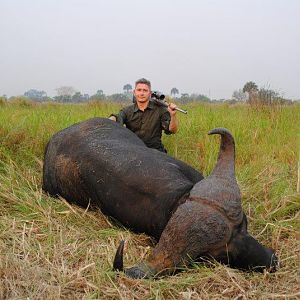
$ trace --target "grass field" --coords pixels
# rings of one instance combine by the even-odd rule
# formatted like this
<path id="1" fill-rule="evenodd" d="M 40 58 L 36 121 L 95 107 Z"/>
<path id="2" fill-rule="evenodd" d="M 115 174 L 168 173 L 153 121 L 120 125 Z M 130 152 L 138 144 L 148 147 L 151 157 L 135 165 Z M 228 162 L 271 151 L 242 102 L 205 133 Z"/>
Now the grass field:
<path id="1" fill-rule="evenodd" d="M 100 104 L 94 103 L 73 105 L 39 104 L 21 101 L 12 104 L 0 103 L 0 299 L 295 299 L 300 298 L 300 199 L 299 189 L 300 105 L 255 109 L 245 105 L 230 105 L 193 104 L 187 105 L 188 115 L 179 115 L 180 129 L 176 135 L 164 137 L 164 143 L 170 155 L 186 162 L 206 175 L 210 173 L 215 163 L 219 147 L 218 136 L 208 136 L 207 132 L 214 127 L 226 127 L 233 133 L 236 143 L 236 176 L 242 192 L 242 204 L 248 218 L 250 233 L 265 245 L 274 248 L 281 261 L 281 268 L 275 273 L 246 273 L 217 264 L 208 265 L 194 264 L 175 275 L 155 280 L 133 280 L 112 271 L 112 262 L 119 241 L 125 238 L 128 242 L 125 258 L 126 267 L 132 265 L 149 254 L 152 242 L 147 236 L 135 234 L 112 224 L 100 211 L 86 211 L 78 207 L 67 204 L 64 200 L 49 197 L 41 191 L 41 182 L 44 147 L 51 136 L 59 130 L 77 122 L 96 116 L 105 117 L 121 108 L 118 104 Z"/>

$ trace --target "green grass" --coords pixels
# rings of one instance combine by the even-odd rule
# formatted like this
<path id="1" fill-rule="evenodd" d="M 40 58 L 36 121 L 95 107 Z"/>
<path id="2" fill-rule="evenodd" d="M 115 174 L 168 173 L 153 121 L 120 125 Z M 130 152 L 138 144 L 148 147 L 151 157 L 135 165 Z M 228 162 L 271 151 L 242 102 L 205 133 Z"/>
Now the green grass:
<path id="1" fill-rule="evenodd" d="M 282 267 L 276 274 L 245 273 L 216 264 L 210 266 L 194 264 L 176 275 L 155 280 L 133 280 L 111 271 L 114 254 L 121 238 L 128 241 L 125 257 L 125 265 L 131 265 L 148 255 L 153 244 L 147 236 L 134 234 L 123 228 L 115 225 L 99 211 L 86 211 L 78 207 L 69 205 L 62 199 L 53 199 L 42 192 L 41 185 L 43 154 L 46 143 L 55 132 L 70 125 L 96 116 L 105 117 L 121 108 L 119 104 L 93 103 L 76 105 L 38 104 L 22 100 L 11 103 L 2 103 L 0 107 L 0 299 L 90 299 L 272 299 L 292 299 L 300 296 L 299 286 L 300 254 L 299 236 L 300 232 L 300 196 L 297 190 L 300 143 L 300 106 L 296 105 L 259 109 L 253 109 L 246 105 L 230 105 L 193 104 L 187 105 L 188 115 L 178 114 L 180 126 L 178 134 L 162 137 L 170 155 L 183 160 L 208 176 L 215 164 L 219 147 L 219 137 L 206 135 L 208 131 L 216 127 L 226 127 L 233 133 L 236 143 L 236 176 L 241 189 L 243 206 L 249 220 L 249 231 L 263 243 L 275 249 L 282 262 Z"/>

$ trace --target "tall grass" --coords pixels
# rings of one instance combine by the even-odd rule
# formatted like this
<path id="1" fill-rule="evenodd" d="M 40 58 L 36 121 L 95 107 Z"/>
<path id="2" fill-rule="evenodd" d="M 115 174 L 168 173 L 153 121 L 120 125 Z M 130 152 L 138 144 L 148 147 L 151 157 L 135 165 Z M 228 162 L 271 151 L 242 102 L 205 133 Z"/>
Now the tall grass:
<path id="1" fill-rule="evenodd" d="M 245 273 L 216 264 L 210 266 L 196 264 L 175 275 L 157 280 L 133 280 L 111 271 L 113 257 L 120 239 L 125 238 L 128 242 L 125 258 L 126 265 L 133 264 L 149 254 L 153 242 L 147 236 L 134 234 L 114 224 L 99 211 L 87 211 L 67 203 L 62 199 L 54 199 L 41 192 L 41 179 L 44 147 L 51 136 L 59 130 L 80 121 L 97 116 L 105 117 L 121 108 L 118 104 L 96 103 L 73 105 L 43 104 L 21 101 L 3 103 L 0 109 L 0 299 L 190 299 L 273 299 L 300 298 L 299 282 L 300 256 L 299 234 L 300 230 L 299 218 L 300 196 L 296 191 L 297 185 L 298 160 L 300 148 L 300 106 L 281 106 L 254 110 L 245 105 L 230 106 L 226 105 L 193 104 L 187 105 L 188 115 L 178 115 L 180 128 L 176 135 L 164 136 L 164 143 L 170 155 L 183 160 L 208 176 L 215 164 L 219 146 L 219 137 L 206 135 L 209 130 L 216 127 L 226 127 L 233 133 L 236 143 L 236 174 L 242 193 L 243 206 L 249 220 L 249 231 L 266 245 L 275 248 L 282 263 L 281 269 L 275 274 Z"/>

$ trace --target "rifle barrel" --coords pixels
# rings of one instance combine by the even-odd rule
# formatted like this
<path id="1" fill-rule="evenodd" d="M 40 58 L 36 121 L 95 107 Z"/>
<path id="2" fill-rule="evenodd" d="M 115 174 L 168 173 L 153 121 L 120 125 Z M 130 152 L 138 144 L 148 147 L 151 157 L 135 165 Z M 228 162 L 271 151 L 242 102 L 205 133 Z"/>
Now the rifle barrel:
<path id="1" fill-rule="evenodd" d="M 185 114 L 187 114 L 187 111 L 179 108 L 178 107 L 174 109 Z"/>
<path id="2" fill-rule="evenodd" d="M 157 105 L 161 105 L 167 107 L 170 105 L 166 102 L 161 100 L 155 99 L 152 98 L 152 99 Z M 177 107 L 174 109 L 182 113 L 187 114 L 187 111 L 179 108 Z"/>

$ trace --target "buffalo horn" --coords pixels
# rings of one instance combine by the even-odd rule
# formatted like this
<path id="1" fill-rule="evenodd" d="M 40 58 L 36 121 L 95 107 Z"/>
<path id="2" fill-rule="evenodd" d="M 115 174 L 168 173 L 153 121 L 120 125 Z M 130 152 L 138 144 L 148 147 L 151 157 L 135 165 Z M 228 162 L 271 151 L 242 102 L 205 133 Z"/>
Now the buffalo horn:
<path id="1" fill-rule="evenodd" d="M 113 266 L 113 270 L 116 271 L 123 271 L 123 253 L 125 241 L 123 240 L 122 240 L 119 245 L 114 259 Z"/>

